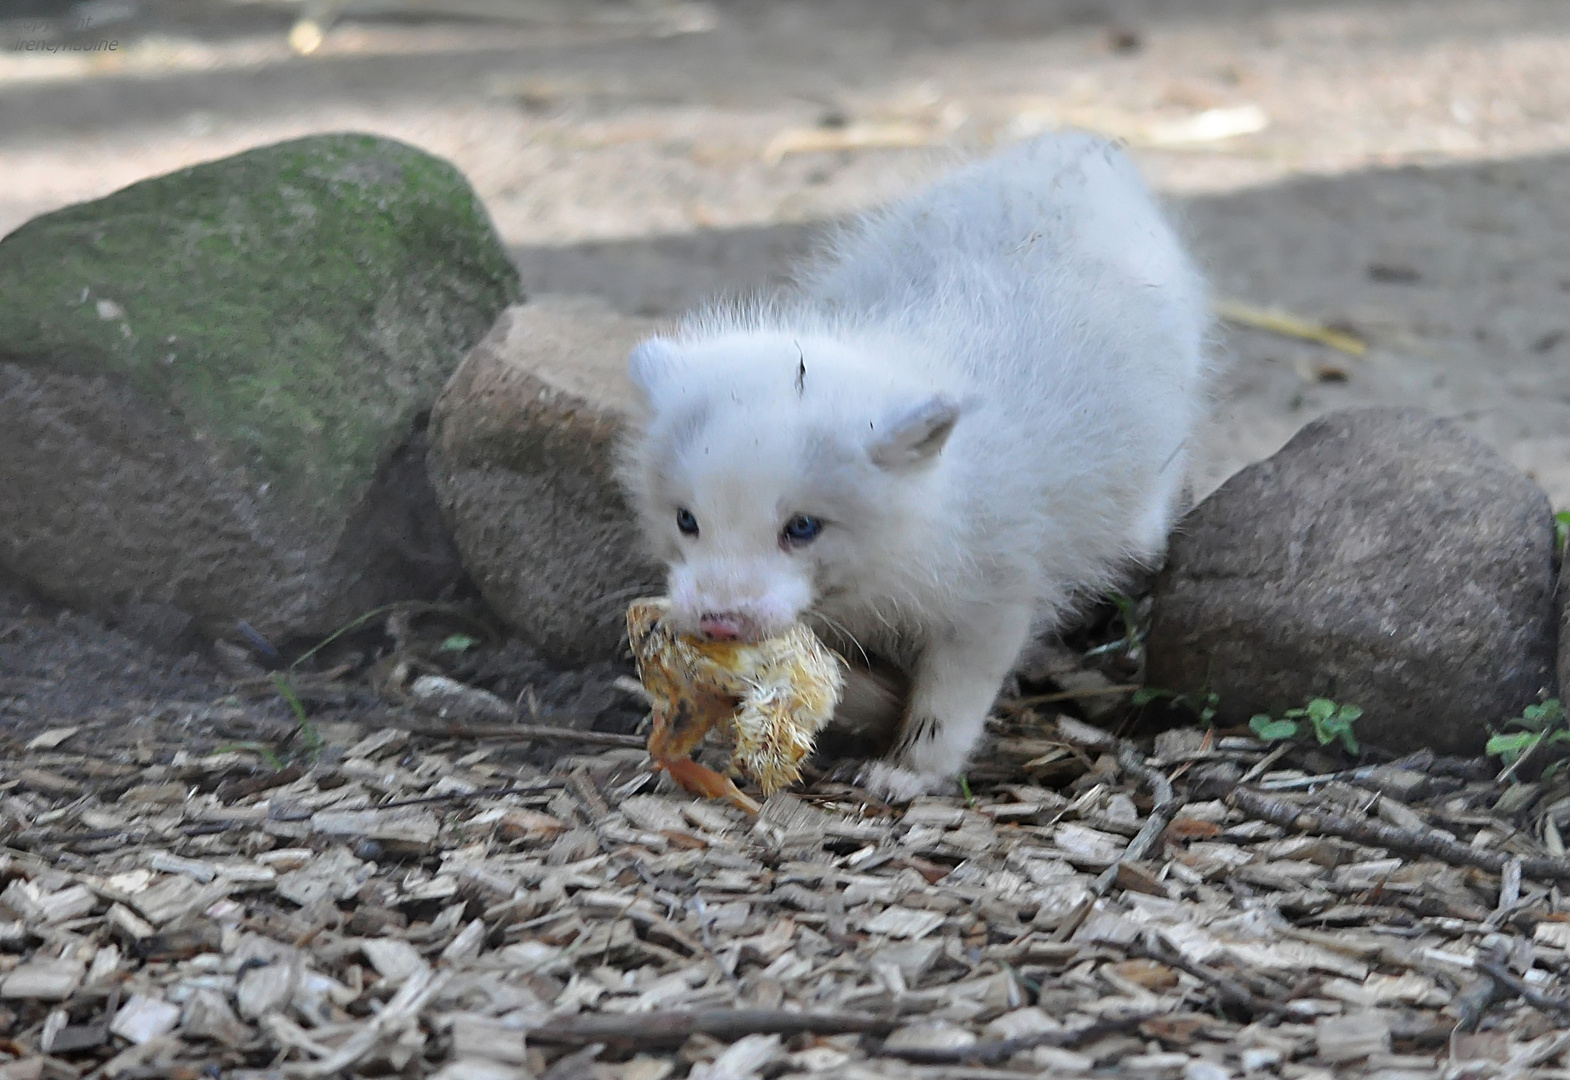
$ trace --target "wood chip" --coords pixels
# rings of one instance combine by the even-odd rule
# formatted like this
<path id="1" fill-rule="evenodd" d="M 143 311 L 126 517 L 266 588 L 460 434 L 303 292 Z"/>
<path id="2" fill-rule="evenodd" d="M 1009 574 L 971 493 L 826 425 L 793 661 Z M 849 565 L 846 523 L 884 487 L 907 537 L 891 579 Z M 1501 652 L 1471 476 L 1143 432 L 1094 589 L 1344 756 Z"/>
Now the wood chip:
<path id="1" fill-rule="evenodd" d="M 971 798 L 929 796 L 891 808 L 829 778 L 770 797 L 755 820 L 726 805 L 657 792 L 641 752 L 576 753 L 544 767 L 457 735 L 388 725 L 331 733 L 349 755 L 313 769 L 261 770 L 254 755 L 182 745 L 137 767 L 87 754 L 86 729 L 0 763 L 0 809 L 18 824 L 14 846 L 0 851 L 0 991 L 24 1056 L 0 1069 L 42 1078 L 183 1075 L 218 1060 L 238 1080 L 396 1075 L 413 1080 L 594 1075 L 621 1080 L 829 1075 L 876 1080 L 1093 1074 L 1196 1080 L 1242 1075 L 1417 1080 L 1477 1057 L 1465 1075 L 1545 1080 L 1563 1068 L 1561 978 L 1570 953 L 1570 919 L 1544 822 L 1570 822 L 1570 790 L 1550 777 L 1527 803 L 1511 803 L 1494 769 L 1465 780 L 1399 763 L 1326 776 L 1308 748 L 1179 729 L 1148 748 L 1076 720 L 1042 721 L 1025 706 L 992 720 L 997 749 L 971 778 Z M 99 785 L 134 785 L 136 799 L 82 798 Z M 1249 783 L 1193 782 L 1219 762 Z M 1471 1014 L 1482 1032 L 1450 1032 Z"/>
<path id="2" fill-rule="evenodd" d="M 225 995 L 215 988 L 198 986 L 186 1000 L 179 1024 L 182 1034 L 188 1038 L 215 1041 L 230 1047 L 238 1047 L 249 1041 L 252 1035 L 251 1029 L 242 1023 L 231 1008 Z"/>
<path id="3" fill-rule="evenodd" d="M 422 809 L 409 808 L 392 810 L 363 810 L 321 811 L 311 816 L 311 827 L 313 831 L 329 837 L 362 837 L 378 841 L 402 842 L 423 847 L 432 844 L 439 833 L 440 823 L 434 812 Z"/>
<path id="4" fill-rule="evenodd" d="M 898 907 L 889 907 L 862 922 L 862 928 L 870 933 L 883 935 L 894 938 L 921 938 L 932 932 L 944 923 L 945 917 L 942 913 Z"/>
<path id="5" fill-rule="evenodd" d="M 111 1032 L 137 1045 L 145 1044 L 172 1031 L 182 1015 L 180 1007 L 155 996 L 136 994 L 115 1015 L 109 1027 Z"/>
<path id="6" fill-rule="evenodd" d="M 1326 1062 L 1337 1064 L 1363 1059 L 1389 1050 L 1391 1021 L 1389 1017 L 1374 1011 L 1363 1011 L 1342 1016 L 1327 1017 L 1316 1022 L 1315 1036 L 1319 1057 Z"/>
<path id="7" fill-rule="evenodd" d="M 0 999 L 34 999 L 42 1001 L 64 1001 L 74 993 L 86 974 L 86 966 L 80 961 L 72 959 L 56 959 L 38 958 L 22 964 L 9 972 L 0 983 Z"/>
<path id="8" fill-rule="evenodd" d="M 236 995 L 236 1003 L 241 1017 L 253 1020 L 282 1009 L 291 1001 L 300 982 L 301 968 L 297 959 L 289 958 L 270 963 L 264 962 L 245 971 L 240 978 Z"/>
<path id="9" fill-rule="evenodd" d="M 42 732 L 27 742 L 26 749 L 31 751 L 42 750 L 51 750 L 59 746 L 82 729 L 78 726 L 54 728 Z"/>
<path id="10" fill-rule="evenodd" d="M 426 971 L 429 966 L 419 952 L 406 941 L 395 939 L 372 939 L 361 942 L 361 950 L 379 974 L 393 986 L 400 986 L 416 975 Z"/>
<path id="11" fill-rule="evenodd" d="M 507 1027 L 486 1018 L 467 1015 L 454 1017 L 452 1029 L 453 1051 L 460 1058 L 482 1058 L 501 1063 L 525 1065 L 528 1060 L 525 1032 L 521 1029 Z"/>

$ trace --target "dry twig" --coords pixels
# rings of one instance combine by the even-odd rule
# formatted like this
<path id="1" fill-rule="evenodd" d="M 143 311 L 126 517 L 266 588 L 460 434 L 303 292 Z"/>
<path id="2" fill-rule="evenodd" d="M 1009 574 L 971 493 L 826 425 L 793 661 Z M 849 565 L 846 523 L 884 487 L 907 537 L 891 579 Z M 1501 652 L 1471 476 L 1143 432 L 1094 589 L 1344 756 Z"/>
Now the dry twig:
<path id="1" fill-rule="evenodd" d="M 1502 988 L 1508 990 L 1541 1011 L 1570 1017 L 1570 1000 L 1545 994 L 1507 969 L 1499 958 L 1480 955 L 1476 961 L 1476 968 Z"/>
<path id="2" fill-rule="evenodd" d="M 1046 1031 L 1010 1039 L 978 1041 L 967 1046 L 949 1048 L 933 1047 L 881 1047 L 875 1052 L 882 1056 L 896 1057 L 909 1063 L 930 1065 L 991 1064 L 1007 1060 L 1014 1055 L 1038 1047 L 1047 1046 L 1067 1048 L 1089 1044 L 1105 1037 L 1135 1028 L 1161 1014 L 1139 1013 L 1101 1021 L 1075 1028 Z"/>
<path id="3" fill-rule="evenodd" d="M 1184 972 L 1215 988 L 1223 1000 L 1241 1006 L 1253 1016 L 1269 1015 L 1278 1017 L 1286 1011 L 1281 1003 L 1262 998 L 1242 982 L 1212 968 L 1189 960 L 1176 950 L 1168 947 L 1153 933 L 1147 933 L 1129 944 L 1127 951 L 1132 955 L 1152 960 Z M 1272 986 L 1273 990 L 1284 995 L 1284 988 Z"/>
<path id="4" fill-rule="evenodd" d="M 1113 743 L 1119 764 L 1126 772 L 1139 777 L 1143 785 L 1149 789 L 1155 802 L 1144 824 L 1119 857 L 1117 863 L 1110 867 L 1097 879 L 1096 893 L 1104 895 L 1116 880 L 1121 865 L 1142 860 L 1155 848 L 1184 800 L 1176 794 L 1172 784 L 1160 770 L 1150 766 L 1144 755 L 1130 743 L 1117 738 Z"/>
<path id="5" fill-rule="evenodd" d="M 485 726 L 451 725 L 440 727 L 412 727 L 407 729 L 411 735 L 437 738 L 497 741 L 519 741 L 548 740 L 574 742 L 586 745 L 638 749 L 645 748 L 645 740 L 638 736 L 521 723 L 517 725 L 491 725 Z"/>
<path id="6" fill-rule="evenodd" d="M 548 779 L 529 783 L 485 788 L 467 792 L 454 792 L 396 800 L 379 804 L 374 808 L 381 810 L 428 804 L 449 803 L 519 794 L 535 794 L 564 787 L 564 781 Z"/>
<path id="7" fill-rule="evenodd" d="M 1421 833 L 1363 819 L 1356 819 L 1327 811 L 1307 808 L 1297 803 L 1269 798 L 1249 788 L 1237 788 L 1227 796 L 1227 803 L 1256 818 L 1306 833 L 1332 835 L 1407 855 L 1429 856 L 1454 865 L 1471 866 L 1502 874 L 1511 856 L 1476 848 L 1431 831 Z M 1530 858 L 1520 860 L 1523 875 L 1531 878 L 1570 881 L 1570 859 Z"/>
<path id="8" fill-rule="evenodd" d="M 852 1033 L 886 1034 L 898 1026 L 895 1020 L 851 1013 L 803 1013 L 777 1009 L 718 1009 L 697 1011 L 671 1011 L 634 1014 L 586 1014 L 557 1020 L 528 1032 L 532 1041 L 555 1044 L 580 1045 L 597 1042 L 624 1047 L 641 1047 L 678 1044 L 697 1033 L 728 1042 L 753 1034 L 805 1034 L 828 1035 Z"/>

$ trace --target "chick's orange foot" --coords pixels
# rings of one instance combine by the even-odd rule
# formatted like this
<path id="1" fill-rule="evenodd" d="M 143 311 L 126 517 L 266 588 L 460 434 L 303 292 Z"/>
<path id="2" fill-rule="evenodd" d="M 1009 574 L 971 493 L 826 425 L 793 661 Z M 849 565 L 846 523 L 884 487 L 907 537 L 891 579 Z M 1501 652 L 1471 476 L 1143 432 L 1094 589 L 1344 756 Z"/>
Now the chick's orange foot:
<path id="1" fill-rule="evenodd" d="M 755 816 L 761 809 L 761 804 L 738 788 L 731 779 L 689 758 L 663 759 L 655 756 L 655 768 L 665 770 L 679 786 L 685 790 L 712 799 L 722 799 Z"/>

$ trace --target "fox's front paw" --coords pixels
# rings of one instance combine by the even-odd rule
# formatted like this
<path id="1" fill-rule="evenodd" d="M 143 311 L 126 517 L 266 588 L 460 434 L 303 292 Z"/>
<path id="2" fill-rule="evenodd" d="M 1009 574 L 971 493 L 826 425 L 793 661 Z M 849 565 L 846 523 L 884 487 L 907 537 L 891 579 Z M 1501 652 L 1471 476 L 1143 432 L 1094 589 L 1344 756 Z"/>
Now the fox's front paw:
<path id="1" fill-rule="evenodd" d="M 938 793 L 951 786 L 952 778 L 941 774 L 921 773 L 892 762 L 884 760 L 870 763 L 861 773 L 858 779 L 860 785 L 887 802 L 894 803 L 907 803 L 922 795 Z"/>

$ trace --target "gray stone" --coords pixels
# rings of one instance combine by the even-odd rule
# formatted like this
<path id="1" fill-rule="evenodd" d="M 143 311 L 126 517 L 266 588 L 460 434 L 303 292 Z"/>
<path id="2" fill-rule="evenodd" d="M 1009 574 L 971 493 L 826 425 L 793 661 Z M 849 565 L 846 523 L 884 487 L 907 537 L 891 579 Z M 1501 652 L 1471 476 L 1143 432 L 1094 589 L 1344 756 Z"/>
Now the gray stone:
<path id="1" fill-rule="evenodd" d="M 1452 424 L 1415 411 L 1383 408 L 1337 412 L 1308 424 L 1276 455 L 1234 475 L 1181 522 L 1156 587 L 1148 648 L 1147 684 L 1192 695 L 1219 693 L 1219 721 L 1241 725 L 1257 712 L 1279 713 L 1321 696 L 1364 709 L 1355 731 L 1363 741 L 1401 752 L 1426 747 L 1449 754 L 1479 751 L 1491 726 L 1517 714 L 1552 686 L 1554 657 L 1552 524 L 1547 497 L 1528 477 Z"/>
<path id="2" fill-rule="evenodd" d="M 490 605 L 527 640 L 559 663 L 580 663 L 617 656 L 625 634 L 624 613 L 628 599 L 662 592 L 663 570 L 642 555 L 633 516 L 614 475 L 616 449 L 635 398 L 625 365 L 631 348 L 654 327 L 653 321 L 622 316 L 589 297 L 543 296 L 504 311 L 487 337 L 468 354 L 443 392 L 432 413 L 430 476 L 468 572 Z"/>
<path id="3" fill-rule="evenodd" d="M 242 619 L 272 639 L 328 631 L 381 602 L 434 595 L 460 572 L 425 475 L 424 416 L 464 353 L 518 294 L 517 276 L 476 195 L 451 165 L 402 144 L 370 136 L 330 134 L 279 144 L 169 174 L 33 220 L 0 241 L 0 564 L 45 594 L 179 640 L 178 611 L 211 634 L 229 634 Z"/>

